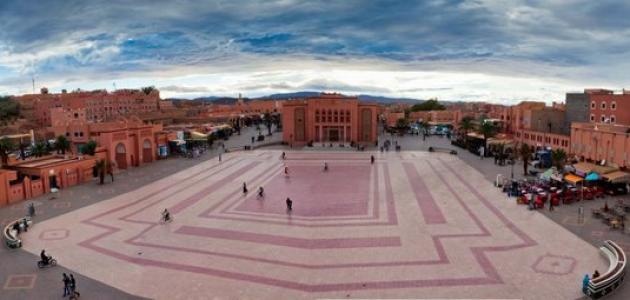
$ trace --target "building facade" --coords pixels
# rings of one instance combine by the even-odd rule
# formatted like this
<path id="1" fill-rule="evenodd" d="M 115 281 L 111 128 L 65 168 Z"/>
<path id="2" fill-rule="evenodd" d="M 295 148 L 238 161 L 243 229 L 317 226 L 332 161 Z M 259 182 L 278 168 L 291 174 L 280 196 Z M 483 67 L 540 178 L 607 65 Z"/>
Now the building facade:
<path id="1" fill-rule="evenodd" d="M 586 89 L 585 92 L 589 97 L 590 105 L 590 110 L 589 121 L 592 123 L 605 123 L 626 125 L 630 125 L 630 91 L 623 90 L 621 93 L 615 93 L 611 90 L 601 89 Z"/>
<path id="2" fill-rule="evenodd" d="M 49 94 L 46 89 L 42 89 L 42 94 L 30 94 L 14 97 L 24 109 L 23 114 L 25 117 L 41 126 L 52 126 L 52 117 L 51 110 L 60 108 L 67 112 L 80 111 L 84 114 L 86 119 L 91 122 L 102 122 L 114 119 L 121 116 L 128 116 L 132 115 L 139 116 L 149 113 L 161 111 L 167 111 L 173 109 L 172 103 L 167 100 L 161 100 L 157 88 L 147 93 L 141 90 L 134 90 L 128 89 L 109 92 L 104 90 L 88 91 L 81 91 L 66 93 Z"/>
<path id="3" fill-rule="evenodd" d="M 565 123 L 563 129 L 563 134 L 570 135 L 571 131 L 571 123 L 578 123 L 589 122 L 590 109 L 589 108 L 589 96 L 585 93 L 566 93 L 565 100 Z"/>
<path id="4" fill-rule="evenodd" d="M 626 125 L 607 124 L 599 123 L 573 123 L 572 126 L 571 138 L 572 150 L 580 159 L 596 161 L 600 161 L 604 160 L 607 164 L 622 167 L 630 167 L 629 159 L 630 147 L 630 126 Z"/>
<path id="5" fill-rule="evenodd" d="M 318 97 L 313 97 L 302 100 L 288 101 L 284 103 L 282 116 L 283 130 L 283 141 L 293 145 L 303 145 L 309 142 L 372 143 L 377 142 L 377 125 L 378 105 L 370 103 L 361 103 L 357 97 L 350 97 L 338 94 L 331 94 L 323 93 Z"/>

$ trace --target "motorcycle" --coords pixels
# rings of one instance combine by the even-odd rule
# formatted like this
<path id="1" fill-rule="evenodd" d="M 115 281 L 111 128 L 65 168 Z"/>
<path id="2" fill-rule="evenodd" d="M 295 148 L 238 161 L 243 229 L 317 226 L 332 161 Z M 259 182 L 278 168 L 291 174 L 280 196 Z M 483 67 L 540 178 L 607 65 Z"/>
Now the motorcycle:
<path id="1" fill-rule="evenodd" d="M 51 267 L 56 266 L 57 262 L 55 258 L 49 257 L 48 262 L 48 263 L 43 262 L 45 261 L 40 260 L 37 264 L 39 268 Z"/>

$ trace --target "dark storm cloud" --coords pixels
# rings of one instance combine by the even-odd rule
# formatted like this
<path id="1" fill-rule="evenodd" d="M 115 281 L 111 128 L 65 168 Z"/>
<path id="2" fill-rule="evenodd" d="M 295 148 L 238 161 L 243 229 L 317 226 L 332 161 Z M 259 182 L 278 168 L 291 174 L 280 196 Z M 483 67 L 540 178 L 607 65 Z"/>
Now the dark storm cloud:
<path id="1" fill-rule="evenodd" d="M 86 1 L 50 0 L 38 2 L 9 0 L 0 2 L 0 67 L 18 72 L 70 76 L 81 74 L 120 74 L 166 69 L 170 66 L 197 66 L 212 65 L 243 54 L 262 59 L 293 55 L 301 55 L 317 60 L 365 58 L 406 63 L 428 62 L 514 60 L 561 66 L 610 66 L 609 77 L 624 73 L 614 69 L 615 63 L 628 60 L 630 4 L 619 1 L 539 1 L 445 0 L 423 1 L 306 1 L 295 0 L 261 1 L 195 1 L 137 0 L 132 2 L 119 0 Z"/>

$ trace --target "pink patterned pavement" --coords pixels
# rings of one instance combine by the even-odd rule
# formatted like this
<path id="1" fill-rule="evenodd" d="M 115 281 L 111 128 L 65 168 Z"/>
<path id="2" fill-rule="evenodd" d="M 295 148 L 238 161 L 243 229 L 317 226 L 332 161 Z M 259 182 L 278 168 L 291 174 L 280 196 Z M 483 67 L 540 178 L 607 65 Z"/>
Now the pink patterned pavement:
<path id="1" fill-rule="evenodd" d="M 320 152 L 287 152 L 287 161 L 280 160 L 280 151 L 255 151 L 225 155 L 222 162 L 208 161 L 128 193 L 38 224 L 24 236 L 25 249 L 36 254 L 44 247 L 64 266 L 135 295 L 160 299 L 206 298 L 231 299 L 402 298 L 485 298 L 572 299 L 580 297 L 581 278 L 585 273 L 606 268 L 606 262 L 598 255 L 598 250 L 541 215 L 518 207 L 492 186 L 475 170 L 454 156 L 418 152 L 388 153 Z M 165 225 L 158 224 L 160 212 L 167 207 L 174 215 L 174 221 Z M 291 197 L 295 209 L 287 214 L 285 197 Z M 262 199 L 255 194 L 260 185 L 266 189 Z M 368 161 L 371 153 L 378 157 L 374 166 Z M 242 182 L 247 182 L 249 193 L 242 194 Z M 329 172 L 322 171 L 324 160 L 329 166 Z M 289 167 L 289 176 L 284 175 L 284 166 Z"/>

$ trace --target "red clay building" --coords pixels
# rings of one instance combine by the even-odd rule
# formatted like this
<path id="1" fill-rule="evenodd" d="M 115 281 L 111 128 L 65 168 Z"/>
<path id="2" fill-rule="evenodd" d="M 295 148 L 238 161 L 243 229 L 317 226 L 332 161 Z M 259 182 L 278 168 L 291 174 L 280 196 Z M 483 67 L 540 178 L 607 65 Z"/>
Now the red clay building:
<path id="1" fill-rule="evenodd" d="M 585 92 L 589 97 L 590 103 L 590 114 L 589 119 L 591 123 L 605 123 L 625 125 L 630 125 L 630 91 L 623 90 L 622 93 L 615 93 L 611 90 L 601 89 L 586 89 Z"/>
<path id="2" fill-rule="evenodd" d="M 78 117 L 82 112 L 86 119 L 91 122 L 102 122 L 114 119 L 120 116 L 141 115 L 158 111 L 169 110 L 173 109 L 171 101 L 161 100 L 157 88 L 148 93 L 148 94 L 141 90 L 117 90 L 113 92 L 108 92 L 104 90 L 88 91 L 80 91 L 69 93 L 49 94 L 46 89 L 42 89 L 42 94 L 30 94 L 14 97 L 20 104 L 23 109 L 23 113 L 25 117 L 41 126 L 51 126 L 52 122 L 51 110 L 57 108 L 61 108 L 69 112 Z"/>
<path id="3" fill-rule="evenodd" d="M 361 103 L 358 98 L 335 94 L 322 93 L 319 97 L 313 97 L 302 100 L 287 101 L 283 105 L 282 117 L 283 123 L 283 142 L 295 145 L 303 145 L 311 141 L 315 142 L 366 143 L 374 144 L 377 140 L 377 125 L 378 105 L 370 103 Z"/>

